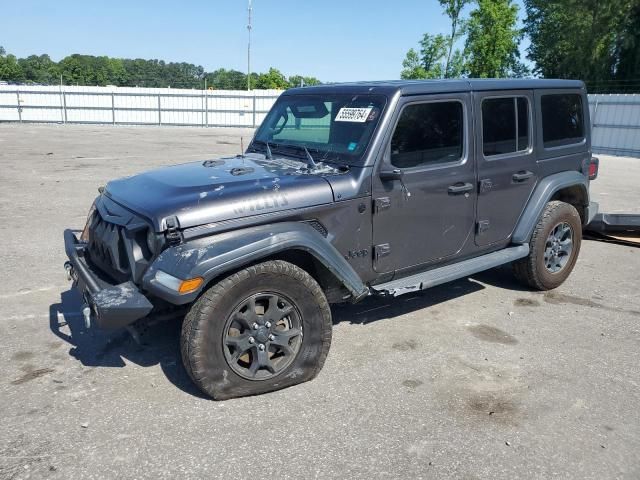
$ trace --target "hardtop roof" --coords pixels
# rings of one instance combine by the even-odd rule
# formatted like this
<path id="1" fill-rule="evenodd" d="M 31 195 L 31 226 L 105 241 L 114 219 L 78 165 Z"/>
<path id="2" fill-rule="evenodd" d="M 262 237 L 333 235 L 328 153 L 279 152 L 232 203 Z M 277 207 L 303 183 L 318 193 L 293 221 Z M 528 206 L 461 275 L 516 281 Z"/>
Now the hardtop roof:
<path id="1" fill-rule="evenodd" d="M 513 90 L 558 89 L 584 89 L 585 85 L 582 81 L 574 80 L 534 79 L 447 79 L 445 80 L 403 80 L 359 82 L 328 84 L 290 89 L 284 94 L 318 94 L 341 93 L 353 94 L 376 93 L 390 96 L 398 92 L 404 95 L 412 95 L 442 93 L 478 91 Z"/>

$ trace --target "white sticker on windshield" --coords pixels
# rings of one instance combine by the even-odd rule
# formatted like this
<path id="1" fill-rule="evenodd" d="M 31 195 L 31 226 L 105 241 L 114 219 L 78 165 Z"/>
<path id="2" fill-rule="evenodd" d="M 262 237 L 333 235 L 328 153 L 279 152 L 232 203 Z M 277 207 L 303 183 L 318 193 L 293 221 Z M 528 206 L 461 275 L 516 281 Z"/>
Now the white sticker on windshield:
<path id="1" fill-rule="evenodd" d="M 335 121 L 346 122 L 351 122 L 362 123 L 366 122 L 370 114 L 374 107 L 362 108 L 348 108 L 344 107 L 346 108 L 341 108 L 336 117 Z"/>

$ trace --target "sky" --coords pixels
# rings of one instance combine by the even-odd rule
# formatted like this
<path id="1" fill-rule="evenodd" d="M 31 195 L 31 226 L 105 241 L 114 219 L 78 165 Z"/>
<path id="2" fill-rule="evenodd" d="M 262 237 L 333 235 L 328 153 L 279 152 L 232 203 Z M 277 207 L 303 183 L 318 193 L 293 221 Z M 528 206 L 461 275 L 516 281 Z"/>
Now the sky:
<path id="1" fill-rule="evenodd" d="M 16 2 L 2 0 L 0 19 L 0 45 L 18 57 L 46 53 L 55 61 L 74 53 L 127 58 L 162 59 L 166 61 L 181 61 L 201 65 L 209 72 L 221 67 L 247 71 L 247 0 L 192 0 L 180 2 L 163 0 L 57 0 L 23 0 Z M 410 47 L 416 48 L 423 33 L 448 33 L 449 25 L 437 0 L 296 0 L 253 0 L 252 71 L 262 72 L 273 66 L 288 76 L 298 74 L 316 77 L 326 82 L 394 79 L 399 78 L 403 58 Z M 522 0 L 515 0 L 520 6 L 523 14 Z"/>

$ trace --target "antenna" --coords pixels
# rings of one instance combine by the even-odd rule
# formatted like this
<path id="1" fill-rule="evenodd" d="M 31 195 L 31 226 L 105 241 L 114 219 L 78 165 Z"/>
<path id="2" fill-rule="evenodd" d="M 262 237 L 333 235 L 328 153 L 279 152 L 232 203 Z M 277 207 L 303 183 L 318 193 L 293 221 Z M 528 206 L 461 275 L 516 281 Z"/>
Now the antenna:
<path id="1" fill-rule="evenodd" d="M 244 146 L 243 137 L 241 137 L 241 151 L 240 155 L 243 159 L 244 157 Z"/>
<path id="2" fill-rule="evenodd" d="M 252 8 L 253 0 L 248 0 L 248 23 L 247 27 L 248 31 L 248 39 L 247 62 L 247 90 L 250 91 L 251 89 L 251 43 L 252 21 L 252 14 L 253 6 Z"/>
<path id="3" fill-rule="evenodd" d="M 305 146 L 304 145 L 304 150 L 306 155 L 308 168 L 311 170 L 315 170 L 317 167 L 317 165 L 307 147 Z"/>

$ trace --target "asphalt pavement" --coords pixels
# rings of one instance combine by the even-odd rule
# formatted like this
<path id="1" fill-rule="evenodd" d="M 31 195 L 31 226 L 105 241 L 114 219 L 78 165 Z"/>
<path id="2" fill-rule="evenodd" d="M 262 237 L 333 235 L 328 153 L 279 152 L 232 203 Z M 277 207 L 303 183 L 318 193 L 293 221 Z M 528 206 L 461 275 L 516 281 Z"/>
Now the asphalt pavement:
<path id="1" fill-rule="evenodd" d="M 180 363 L 178 345 L 179 321 L 150 327 L 141 347 L 125 332 L 104 333 L 83 329 L 78 295 L 70 290 L 64 274 L 63 228 L 82 226 L 98 187 L 111 179 L 159 166 L 239 152 L 241 136 L 247 145 L 251 130 L 150 127 L 0 125 L 0 219 L 2 243 L 0 269 L 0 479 L 37 478 L 287 478 L 640 479 L 640 248 L 585 240 L 575 272 L 559 290 L 542 294 L 525 289 L 514 281 L 508 268 L 500 268 L 424 292 L 395 299 L 369 299 L 358 305 L 335 307 L 333 344 L 323 371 L 315 381 L 268 395 L 221 402 L 207 400 L 193 387 Z M 601 156 L 600 177 L 593 185 L 593 195 L 607 212 L 640 212 L 640 160 Z"/>

